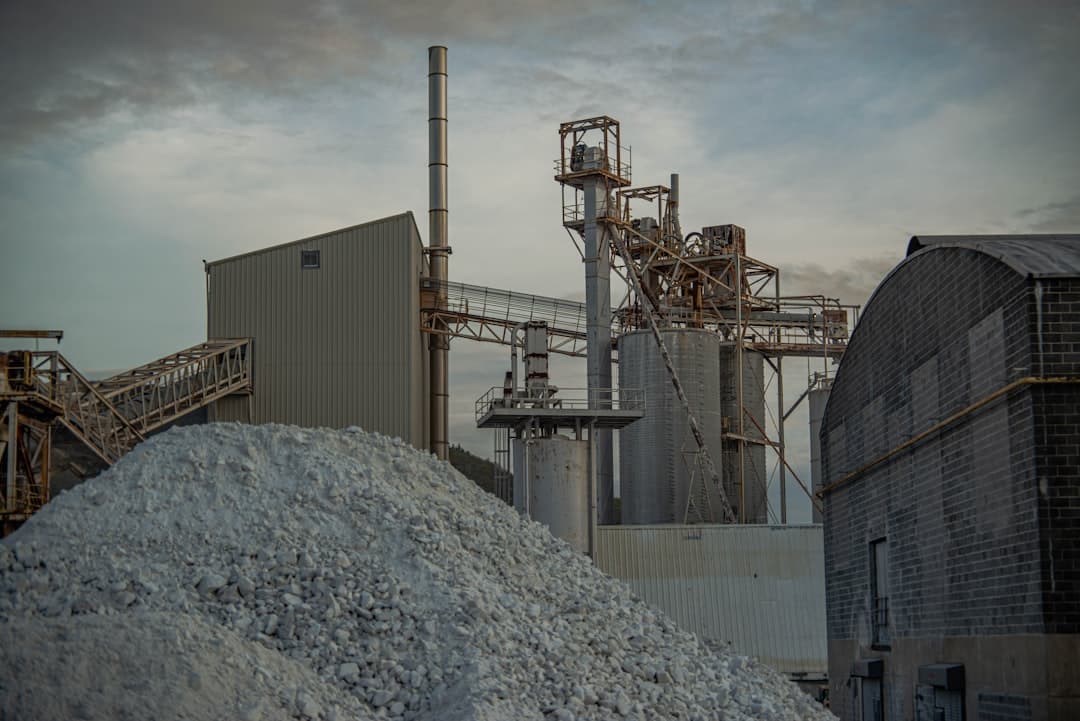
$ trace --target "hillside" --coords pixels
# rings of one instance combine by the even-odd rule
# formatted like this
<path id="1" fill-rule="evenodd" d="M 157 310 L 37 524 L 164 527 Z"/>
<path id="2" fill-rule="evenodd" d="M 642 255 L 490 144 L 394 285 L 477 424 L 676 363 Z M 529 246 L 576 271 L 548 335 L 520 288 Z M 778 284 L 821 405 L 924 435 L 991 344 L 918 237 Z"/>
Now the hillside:
<path id="1" fill-rule="evenodd" d="M 493 479 L 495 467 L 493 462 L 478 456 L 457 445 L 452 445 L 449 450 L 449 462 L 461 473 L 473 481 L 486 492 L 493 493 Z"/>

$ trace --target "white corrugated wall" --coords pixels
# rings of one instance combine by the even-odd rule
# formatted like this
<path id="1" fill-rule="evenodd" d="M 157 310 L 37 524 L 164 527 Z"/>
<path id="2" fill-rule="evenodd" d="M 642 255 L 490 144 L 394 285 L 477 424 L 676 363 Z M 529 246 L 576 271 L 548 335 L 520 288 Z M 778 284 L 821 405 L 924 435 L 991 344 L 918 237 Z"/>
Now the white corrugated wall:
<path id="1" fill-rule="evenodd" d="M 254 369 L 253 423 L 279 422 L 307 426 L 343 427 L 353 425 L 403 438 L 419 448 L 427 448 L 427 415 L 426 344 L 419 329 L 419 281 L 423 266 L 422 245 L 410 212 L 208 264 L 208 338 L 253 337 Z M 248 420 L 247 398 L 228 398 L 211 410 L 211 420 Z M 301 251 L 319 250 L 319 269 L 301 267 Z"/>
<path id="2" fill-rule="evenodd" d="M 827 670 L 827 653 L 822 526 L 666 525 L 662 526 L 606 526 L 598 529 L 597 566 L 609 575 L 624 580 L 644 602 L 665 613 L 682 627 L 704 639 L 729 641 L 740 654 L 756 657 L 784 673 L 823 678 Z"/>

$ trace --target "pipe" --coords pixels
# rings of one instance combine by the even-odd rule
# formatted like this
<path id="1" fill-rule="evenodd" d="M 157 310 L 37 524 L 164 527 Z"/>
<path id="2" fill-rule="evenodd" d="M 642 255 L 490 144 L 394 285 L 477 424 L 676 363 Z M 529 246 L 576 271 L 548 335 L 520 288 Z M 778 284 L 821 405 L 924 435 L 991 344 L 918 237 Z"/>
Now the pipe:
<path id="1" fill-rule="evenodd" d="M 744 409 L 744 397 L 743 386 L 744 382 L 743 353 L 744 333 L 742 307 L 743 309 L 743 298 L 741 256 L 736 253 L 735 261 L 736 336 L 735 341 L 736 388 L 737 430 L 739 437 L 737 449 L 739 504 L 739 523 L 747 523 L 746 504 L 745 471 L 745 442 L 741 439 L 745 438 Z"/>
<path id="2" fill-rule="evenodd" d="M 1036 327 L 1037 339 L 1038 361 L 1038 373 L 1040 377 L 1044 375 L 1044 355 L 1043 332 L 1043 287 L 1040 280 L 1035 280 L 1034 291 L 1036 306 Z"/>
<path id="3" fill-rule="evenodd" d="M 447 48 L 433 45 L 429 50 L 429 71 L 428 75 L 429 105 L 429 275 L 436 287 L 436 307 L 443 310 L 447 304 L 448 253 L 447 164 Z M 438 459 L 448 460 L 448 416 L 449 412 L 448 365 L 449 338 L 443 321 L 436 320 L 435 333 L 429 334 L 430 372 L 430 448 Z"/>
<path id="4" fill-rule="evenodd" d="M 808 390 L 809 408 L 811 486 L 815 494 L 819 493 L 825 484 L 822 475 L 821 429 L 830 392 L 830 387 L 825 381 L 820 385 Z M 812 518 L 812 523 L 823 523 L 823 518 L 819 508 L 815 505 Z"/>
<path id="5" fill-rule="evenodd" d="M 782 415 L 784 408 L 784 393 L 783 388 L 782 355 L 776 357 L 777 400 L 778 410 L 781 420 L 777 423 L 778 435 L 778 448 L 780 459 L 784 460 L 785 448 L 785 430 Z M 780 499 L 780 521 L 782 525 L 787 525 L 787 518 L 786 463 L 781 463 L 779 467 Z"/>
<path id="6" fill-rule="evenodd" d="M 669 214 L 672 226 L 671 231 L 675 238 L 682 239 L 682 235 L 681 226 L 679 218 L 679 174 L 673 172 L 670 176 L 670 189 L 668 199 Z"/>
<path id="7" fill-rule="evenodd" d="M 588 505 L 588 520 L 587 524 L 588 540 L 588 555 L 595 565 L 597 553 L 597 464 L 596 431 L 595 420 L 588 425 L 589 440 L 588 445 L 589 458 L 587 483 Z"/>
<path id="8" fill-rule="evenodd" d="M 15 510 L 16 494 L 17 460 L 19 444 L 18 439 L 19 432 L 18 421 L 18 403 L 13 401 L 8 404 L 7 413 L 7 468 L 5 508 L 10 512 Z"/>
<path id="9" fill-rule="evenodd" d="M 590 408 L 611 409 L 610 390 L 612 386 L 610 271 L 609 251 L 611 234 L 608 222 L 597 220 L 600 212 L 609 208 L 611 200 L 606 180 L 598 173 L 586 179 L 584 185 L 584 215 L 583 238 L 586 272 L 586 294 L 587 384 Z M 611 429 L 596 430 L 598 515 L 600 524 L 606 525 L 614 522 L 613 440 Z"/>

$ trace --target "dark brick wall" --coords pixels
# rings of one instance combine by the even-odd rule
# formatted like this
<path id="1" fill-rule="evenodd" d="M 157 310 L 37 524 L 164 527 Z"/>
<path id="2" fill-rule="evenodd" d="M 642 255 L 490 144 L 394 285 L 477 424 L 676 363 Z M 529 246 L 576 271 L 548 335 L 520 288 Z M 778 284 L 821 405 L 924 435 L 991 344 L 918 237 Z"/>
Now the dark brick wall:
<path id="1" fill-rule="evenodd" d="M 978 706 L 976 715 L 977 721 L 1032 721 L 1032 712 L 1029 700 L 1022 696 L 980 693 L 978 697 Z"/>
<path id="2" fill-rule="evenodd" d="M 1042 564 L 1042 587 L 1047 633 L 1080 633 L 1080 384 L 1038 386 L 1034 391 L 1036 460 L 1040 491 L 1038 510 Z M 1045 377 L 1080 377 L 1080 279 L 1044 279 L 1039 281 L 1041 288 L 1041 310 L 1038 295 L 1032 294 L 1032 314 L 1041 324 L 1042 332 L 1031 335 L 1031 346 L 1035 367 L 1041 366 Z"/>
<path id="3" fill-rule="evenodd" d="M 889 540 L 891 634 L 893 638 L 1042 632 L 1044 623 L 1041 595 L 1047 577 L 1041 565 L 1036 459 L 1034 392 L 1028 388 L 997 401 L 827 495 L 824 509 L 829 639 L 856 639 L 869 646 L 870 630 L 869 542 L 882 536 Z M 1031 335 L 1033 294 L 1028 281 L 997 260 L 970 250 L 952 248 L 929 251 L 903 264 L 880 287 L 863 315 L 833 387 L 822 433 L 823 475 L 829 484 L 1015 379 L 1033 374 Z"/>

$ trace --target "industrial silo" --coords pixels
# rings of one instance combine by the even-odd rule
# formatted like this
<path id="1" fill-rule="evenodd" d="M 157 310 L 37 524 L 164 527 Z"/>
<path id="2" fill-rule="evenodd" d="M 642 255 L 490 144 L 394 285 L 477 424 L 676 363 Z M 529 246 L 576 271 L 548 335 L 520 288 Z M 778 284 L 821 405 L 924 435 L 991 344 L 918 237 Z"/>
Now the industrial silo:
<path id="1" fill-rule="evenodd" d="M 733 342 L 719 343 L 719 380 L 724 431 L 728 434 L 723 443 L 722 464 L 722 475 L 725 491 L 737 518 L 743 523 L 767 523 L 767 485 L 766 448 L 762 431 L 766 426 L 764 390 L 764 359 L 760 353 L 743 349 L 741 378 L 738 370 L 737 349 Z M 738 390 L 740 382 L 742 386 L 742 416 L 740 429 L 739 397 Z"/>
<path id="2" fill-rule="evenodd" d="M 638 331 L 622 335 L 618 341 L 620 387 L 646 389 L 646 408 L 644 417 L 621 431 L 619 446 L 621 514 L 623 524 L 648 524 L 694 522 L 719 523 L 724 519 L 718 497 L 705 470 L 683 406 L 674 391 L 669 374 L 650 331 Z M 703 434 L 711 457 L 720 471 L 721 445 L 720 337 L 712 332 L 693 329 L 665 329 L 661 334 Z"/>
<path id="3" fill-rule="evenodd" d="M 524 444 L 527 455 L 528 497 L 528 514 L 534 520 L 548 527 L 552 535 L 564 540 L 581 552 L 589 552 L 589 507 L 588 494 L 589 458 L 589 442 L 560 436 L 526 440 Z"/>

